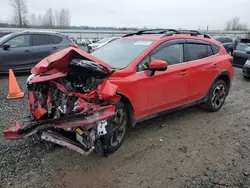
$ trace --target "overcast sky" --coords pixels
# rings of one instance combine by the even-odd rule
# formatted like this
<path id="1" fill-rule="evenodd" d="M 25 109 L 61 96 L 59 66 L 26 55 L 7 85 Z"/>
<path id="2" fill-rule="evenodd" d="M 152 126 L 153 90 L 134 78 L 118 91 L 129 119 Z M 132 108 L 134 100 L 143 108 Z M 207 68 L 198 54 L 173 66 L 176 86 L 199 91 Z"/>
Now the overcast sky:
<path id="1" fill-rule="evenodd" d="M 242 22 L 246 22 L 250 28 L 250 0 L 27 0 L 27 3 L 29 14 L 34 13 L 44 13 L 49 6 L 54 9 L 67 8 L 69 9 L 71 17 L 71 25 L 108 26 L 116 26 L 121 27 L 125 26 L 130 27 L 162 27 L 166 28 L 205 29 L 208 24 L 210 29 L 224 29 L 225 23 L 227 20 L 235 16 L 239 16 Z M 11 9 L 9 5 L 9 0 L 0 0 L 0 20 L 11 20 Z"/>

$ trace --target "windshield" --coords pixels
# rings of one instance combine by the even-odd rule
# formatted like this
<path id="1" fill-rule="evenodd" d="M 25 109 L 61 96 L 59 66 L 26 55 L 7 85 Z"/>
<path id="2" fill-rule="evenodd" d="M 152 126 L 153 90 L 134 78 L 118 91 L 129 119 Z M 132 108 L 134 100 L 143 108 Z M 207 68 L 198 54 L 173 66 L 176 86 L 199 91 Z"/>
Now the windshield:
<path id="1" fill-rule="evenodd" d="M 135 59 L 141 54 L 149 47 L 153 44 L 154 41 L 150 40 L 144 40 L 126 39 L 122 39 L 120 40 L 115 40 L 114 42 L 110 43 L 95 51 L 91 54 L 94 56 L 115 68 L 120 69 L 121 69 L 127 66 Z"/>
<path id="2" fill-rule="evenodd" d="M 238 43 L 236 50 L 236 51 L 245 52 L 250 48 L 250 43 Z"/>
<path id="3" fill-rule="evenodd" d="M 0 43 L 1 43 L 10 36 L 12 35 L 10 34 L 8 34 L 0 38 Z"/>

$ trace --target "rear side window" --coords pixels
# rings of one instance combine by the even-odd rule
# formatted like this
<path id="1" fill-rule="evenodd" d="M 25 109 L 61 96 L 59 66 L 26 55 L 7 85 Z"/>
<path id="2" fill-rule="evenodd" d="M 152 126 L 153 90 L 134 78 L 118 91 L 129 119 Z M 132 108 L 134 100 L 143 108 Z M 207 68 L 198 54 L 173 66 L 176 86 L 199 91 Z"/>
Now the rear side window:
<path id="1" fill-rule="evenodd" d="M 219 52 L 219 47 L 213 44 L 211 46 L 214 54 L 220 53 Z"/>
<path id="2" fill-rule="evenodd" d="M 58 44 L 62 42 L 63 38 L 58 36 L 52 35 L 50 36 L 55 44 Z"/>
<path id="3" fill-rule="evenodd" d="M 33 37 L 33 46 L 49 45 L 53 44 L 53 42 L 49 35 L 39 34 L 34 34 Z"/>
<path id="4" fill-rule="evenodd" d="M 208 57 L 207 45 L 203 44 L 195 44 L 190 43 L 186 44 L 186 61 L 192 61 Z"/>

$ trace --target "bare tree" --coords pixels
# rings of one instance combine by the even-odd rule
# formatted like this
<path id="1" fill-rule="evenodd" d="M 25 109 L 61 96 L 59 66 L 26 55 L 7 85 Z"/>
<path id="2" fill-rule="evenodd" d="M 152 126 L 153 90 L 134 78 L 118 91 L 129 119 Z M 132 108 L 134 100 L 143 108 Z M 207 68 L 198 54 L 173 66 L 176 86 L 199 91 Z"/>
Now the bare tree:
<path id="1" fill-rule="evenodd" d="M 27 7 L 26 0 L 10 0 L 10 6 L 12 7 L 13 15 L 13 23 L 19 26 L 20 27 L 24 27 L 22 26 L 27 24 L 27 14 L 28 12 Z"/>
<path id="2" fill-rule="evenodd" d="M 50 7 L 46 12 L 43 18 L 43 24 L 45 27 L 52 28 L 54 26 L 54 22 L 53 11 Z"/>
<path id="3" fill-rule="evenodd" d="M 232 19 L 226 22 L 226 26 L 225 29 L 228 30 L 234 30 L 232 31 L 239 30 L 247 30 L 248 28 L 247 24 L 246 23 L 242 23 L 240 22 L 240 18 L 236 16 L 237 17 L 235 17 Z"/>
<path id="4" fill-rule="evenodd" d="M 30 19 L 29 22 L 31 26 L 37 26 L 38 24 L 37 18 L 35 14 L 34 13 L 30 15 Z"/>
<path id="5" fill-rule="evenodd" d="M 66 28 L 70 26 L 70 16 L 69 11 L 68 9 L 64 9 L 64 8 L 60 10 L 59 13 L 59 27 L 61 27 Z"/>
<path id="6" fill-rule="evenodd" d="M 60 26 L 60 14 L 58 10 L 56 10 L 55 13 L 55 26 L 58 27 Z"/>
<path id="7" fill-rule="evenodd" d="M 37 26 L 42 26 L 42 15 L 40 13 L 37 18 Z"/>

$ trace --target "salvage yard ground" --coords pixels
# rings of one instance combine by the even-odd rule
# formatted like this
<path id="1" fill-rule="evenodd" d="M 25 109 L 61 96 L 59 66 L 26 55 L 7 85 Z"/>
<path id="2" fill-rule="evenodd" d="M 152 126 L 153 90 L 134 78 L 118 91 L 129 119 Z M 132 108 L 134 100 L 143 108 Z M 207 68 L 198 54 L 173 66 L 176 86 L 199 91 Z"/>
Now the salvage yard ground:
<path id="1" fill-rule="evenodd" d="M 9 142 L 0 137 L 0 187 L 35 188 L 39 187 L 48 188 L 66 187 L 83 188 L 115 187 L 144 188 L 177 188 L 210 188 L 215 187 L 250 188 L 250 81 L 241 79 L 241 69 L 235 69 L 235 76 L 232 88 L 225 104 L 218 113 L 208 113 L 199 108 L 192 108 L 152 120 L 141 123 L 127 135 L 125 142 L 118 151 L 107 158 L 94 156 L 84 157 L 79 154 L 63 148 L 57 148 L 53 150 L 47 150 L 44 146 L 29 140 L 25 141 Z M 6 128 L 12 121 L 20 119 L 28 113 L 27 98 L 16 100 L 6 100 L 8 89 L 8 76 L 0 76 L 0 83 L 0 131 Z M 25 82 L 28 75 L 19 75 L 17 79 L 22 90 L 25 91 Z"/>

